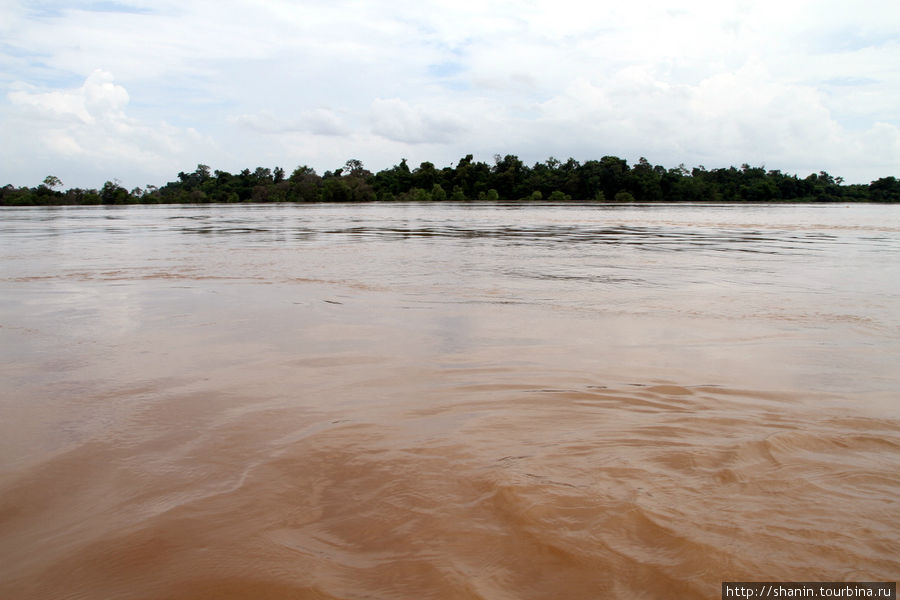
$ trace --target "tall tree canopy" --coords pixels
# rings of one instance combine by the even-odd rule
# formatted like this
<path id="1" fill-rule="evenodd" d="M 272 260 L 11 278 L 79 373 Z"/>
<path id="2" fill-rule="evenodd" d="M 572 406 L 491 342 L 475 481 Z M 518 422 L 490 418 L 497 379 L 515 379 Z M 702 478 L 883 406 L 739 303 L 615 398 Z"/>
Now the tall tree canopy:
<path id="1" fill-rule="evenodd" d="M 701 165 L 689 170 L 683 164 L 674 169 L 652 164 L 643 156 L 634 166 L 613 155 L 581 163 L 572 157 L 564 161 L 551 157 L 530 167 L 515 155 L 495 155 L 493 165 L 477 161 L 469 153 L 454 165 L 440 168 L 427 161 L 412 169 L 404 158 L 396 165 L 372 174 L 359 159 L 348 159 L 343 166 L 320 175 L 306 165 L 297 166 L 288 177 L 283 167 L 244 169 L 235 175 L 200 164 L 191 172 L 179 172 L 176 179 L 160 187 L 150 185 L 128 191 L 115 180 L 107 181 L 100 190 L 69 189 L 63 192 L 60 178 L 49 174 L 36 188 L 6 186 L 0 189 L 0 206 L 25 205 L 161 203 L 302 202 L 356 202 L 406 200 L 430 201 L 501 200 L 579 200 L 633 202 L 777 202 L 789 201 L 840 202 L 900 202 L 900 181 L 894 176 L 883 177 L 867 185 L 843 185 L 843 179 L 821 170 L 804 178 L 746 164 L 709 170 Z"/>

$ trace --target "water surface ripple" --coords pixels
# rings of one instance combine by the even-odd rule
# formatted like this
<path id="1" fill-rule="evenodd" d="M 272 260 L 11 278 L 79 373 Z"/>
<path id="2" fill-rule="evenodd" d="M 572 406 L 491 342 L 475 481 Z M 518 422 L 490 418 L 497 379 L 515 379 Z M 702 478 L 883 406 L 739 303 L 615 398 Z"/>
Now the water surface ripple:
<path id="1" fill-rule="evenodd" d="M 318 599 L 718 598 L 722 581 L 897 580 L 900 557 L 900 220 L 893 206 L 738 205 L 458 204 L 421 204 L 77 207 L 1 209 L 0 231 L 0 597 L 21 599 L 106 598 L 301 598 Z"/>

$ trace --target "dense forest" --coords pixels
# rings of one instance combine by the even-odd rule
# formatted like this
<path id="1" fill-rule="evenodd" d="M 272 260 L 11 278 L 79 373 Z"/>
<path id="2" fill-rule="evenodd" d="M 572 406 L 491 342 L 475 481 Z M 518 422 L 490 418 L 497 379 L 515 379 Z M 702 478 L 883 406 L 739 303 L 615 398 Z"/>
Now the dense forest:
<path id="1" fill-rule="evenodd" d="M 900 180 L 890 175 L 867 184 L 844 185 L 842 179 L 823 171 L 803 178 L 773 170 L 746 165 L 708 170 L 701 166 L 689 170 L 682 165 L 672 169 L 650 164 L 644 157 L 630 167 L 625 160 L 611 155 L 582 163 L 571 158 L 564 162 L 551 157 L 530 167 L 514 155 L 494 156 L 494 164 L 474 161 L 469 154 L 454 167 L 437 168 L 428 161 L 411 170 L 405 159 L 393 167 L 372 174 L 359 160 L 349 159 L 343 167 L 319 175 L 310 167 L 300 166 L 288 175 L 281 167 L 246 169 L 236 174 L 199 165 L 193 172 L 179 172 L 176 180 L 159 187 L 151 185 L 128 190 L 115 181 L 107 181 L 101 189 L 62 189 L 63 183 L 52 174 L 35 188 L 7 186 L 0 188 L 0 206 L 172 203 L 432 201 L 504 200 L 517 201 L 555 201 L 584 200 L 614 202 L 900 202 Z"/>

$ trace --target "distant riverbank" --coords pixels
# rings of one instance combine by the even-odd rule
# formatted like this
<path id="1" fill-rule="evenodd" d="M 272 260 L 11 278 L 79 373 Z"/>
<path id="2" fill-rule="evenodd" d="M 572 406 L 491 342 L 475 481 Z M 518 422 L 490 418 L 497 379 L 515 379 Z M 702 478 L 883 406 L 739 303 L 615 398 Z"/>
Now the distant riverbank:
<path id="1" fill-rule="evenodd" d="M 115 179 L 108 181 L 99 189 L 72 188 L 65 190 L 63 181 L 51 174 L 35 187 L 0 187 L 0 206 L 236 203 L 417 201 L 427 202 L 486 200 L 491 201 L 559 201 L 582 200 L 624 203 L 638 202 L 763 203 L 786 202 L 900 202 L 900 180 L 891 175 L 866 184 L 845 184 L 842 178 L 823 171 L 804 177 L 747 165 L 709 170 L 701 165 L 688 170 L 683 164 L 673 169 L 651 164 L 643 158 L 630 167 L 626 160 L 611 155 L 582 163 L 571 158 L 564 162 L 551 157 L 530 167 L 514 155 L 494 156 L 494 164 L 476 161 L 468 154 L 454 167 L 439 168 L 427 161 L 411 169 L 405 159 L 393 167 L 374 173 L 366 169 L 361 161 L 351 158 L 343 167 L 320 174 L 308 166 L 299 166 L 288 175 L 282 167 L 246 169 L 234 174 L 199 164 L 193 172 L 178 172 L 177 179 L 160 187 L 155 185 L 126 189 Z"/>

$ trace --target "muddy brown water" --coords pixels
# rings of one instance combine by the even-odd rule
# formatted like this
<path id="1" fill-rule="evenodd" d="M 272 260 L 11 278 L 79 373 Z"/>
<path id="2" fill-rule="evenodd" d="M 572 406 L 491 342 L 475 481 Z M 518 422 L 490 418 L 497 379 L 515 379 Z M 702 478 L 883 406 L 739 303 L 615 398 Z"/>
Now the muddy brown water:
<path id="1" fill-rule="evenodd" d="M 900 208 L 885 206 L 682 206 L 393 204 L 375 205 L 5 208 L 0 218 L 0 599 L 296 598 L 327 599 L 718 598 L 722 581 L 896 581 L 900 565 Z"/>

